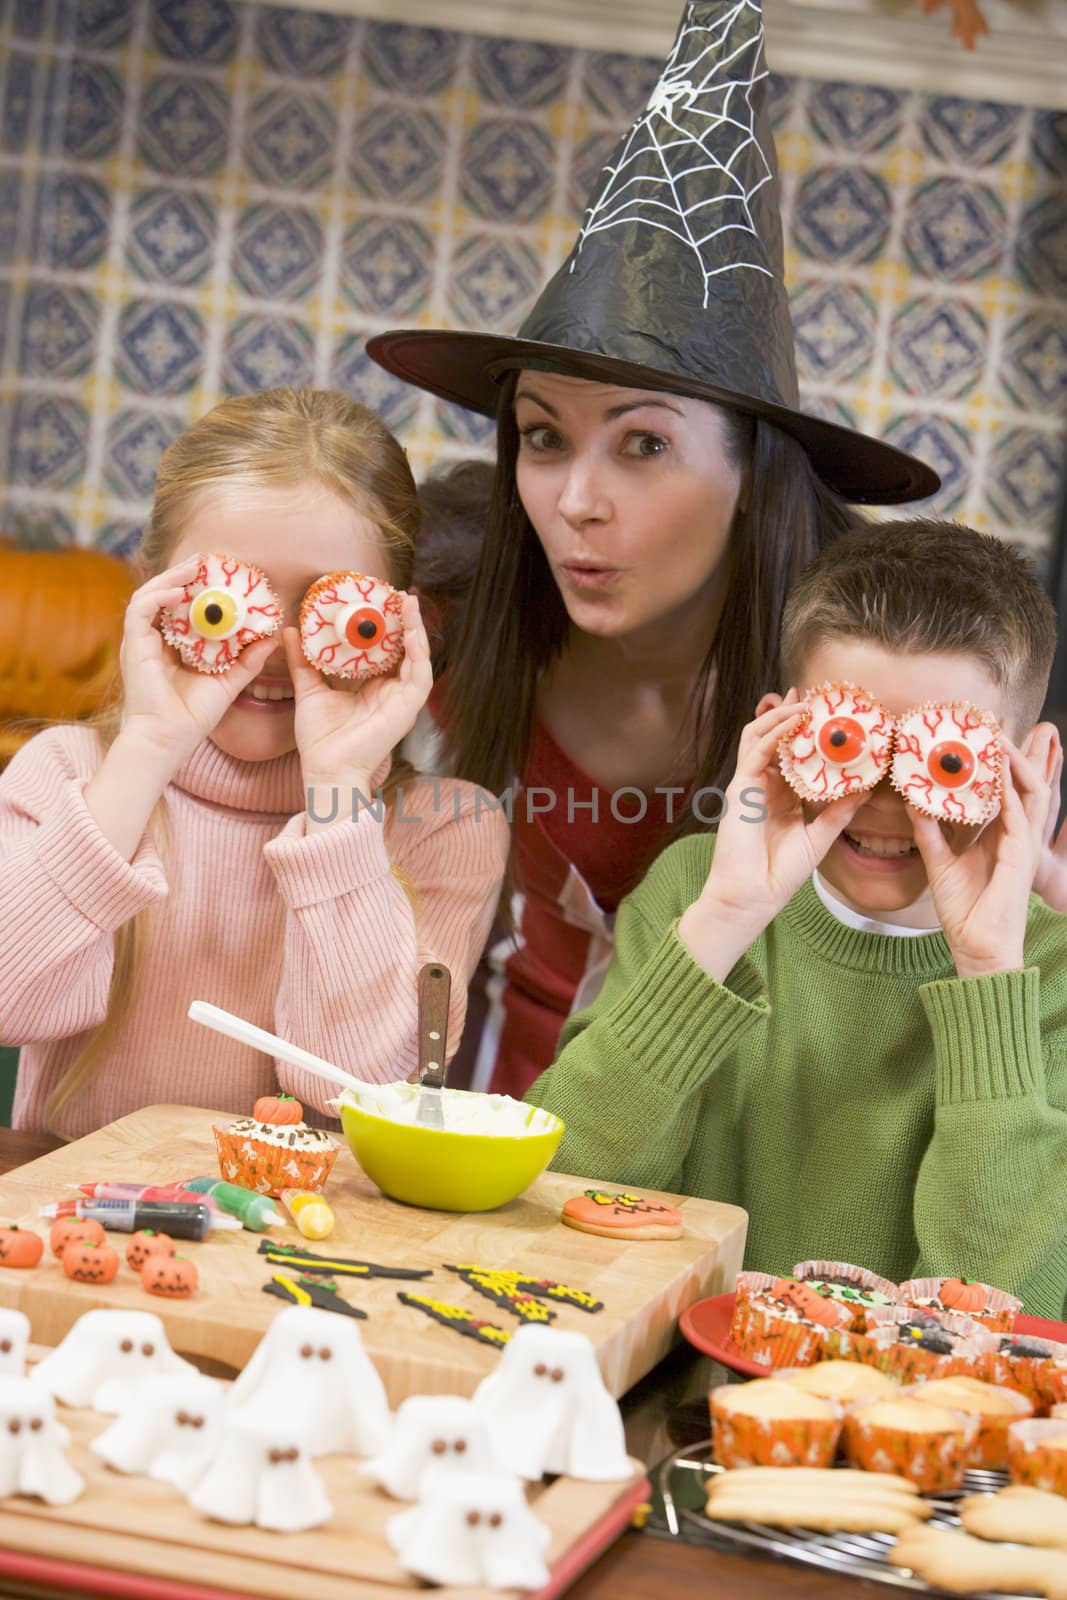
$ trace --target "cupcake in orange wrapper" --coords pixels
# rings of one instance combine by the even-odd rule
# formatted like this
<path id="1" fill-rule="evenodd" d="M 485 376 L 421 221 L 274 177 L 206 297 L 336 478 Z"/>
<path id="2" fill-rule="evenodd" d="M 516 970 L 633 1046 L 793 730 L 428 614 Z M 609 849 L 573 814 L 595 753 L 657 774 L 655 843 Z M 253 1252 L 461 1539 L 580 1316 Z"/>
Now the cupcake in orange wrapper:
<path id="1" fill-rule="evenodd" d="M 1067 1418 L 1051 1418 L 1027 1420 L 1012 1424 L 1008 1431 L 1008 1469 L 1011 1482 L 1067 1496 Z"/>
<path id="2" fill-rule="evenodd" d="M 1033 1403 L 1016 1390 L 996 1386 L 965 1374 L 957 1374 L 947 1378 L 937 1379 L 907 1387 L 901 1393 L 923 1403 L 962 1411 L 977 1418 L 978 1430 L 969 1461 L 971 1467 L 1000 1471 L 1006 1470 L 1008 1463 L 1008 1430 L 1010 1425 L 1033 1416 Z"/>
<path id="3" fill-rule="evenodd" d="M 743 1385 L 724 1385 L 711 1391 L 710 1402 L 715 1460 L 727 1469 L 754 1466 L 802 1467 L 828 1467 L 832 1463 L 841 1433 L 843 1412 L 840 1406 L 775 1379 L 759 1379 Z"/>
<path id="4" fill-rule="evenodd" d="M 828 1338 L 832 1332 L 848 1330 L 852 1312 L 793 1279 L 776 1279 L 769 1288 L 762 1289 L 737 1301 L 730 1333 L 739 1349 L 751 1360 L 774 1366 L 805 1366 L 828 1353 Z"/>
<path id="5" fill-rule="evenodd" d="M 844 1451 L 850 1464 L 867 1471 L 899 1474 L 911 1480 L 922 1492 L 940 1492 L 960 1488 L 969 1465 L 979 1425 L 976 1417 L 945 1406 L 922 1403 L 914 1398 L 904 1397 L 862 1402 L 847 1409 L 842 1436 Z"/>
<path id="6" fill-rule="evenodd" d="M 847 1263 L 818 1260 L 797 1263 L 792 1270 L 792 1275 L 825 1296 L 846 1306 L 852 1315 L 852 1328 L 858 1332 L 865 1332 L 867 1324 L 866 1312 L 871 1309 L 900 1304 L 901 1296 L 897 1285 L 866 1269 Z"/>
<path id="7" fill-rule="evenodd" d="M 1038 1414 L 1047 1412 L 1054 1401 L 1054 1390 L 1059 1382 L 1063 1384 L 1063 1396 L 1067 1399 L 1067 1345 L 1029 1335 L 999 1335 L 997 1349 L 984 1358 L 978 1375 L 991 1383 L 1015 1389 L 1027 1396 Z"/>
<path id="8" fill-rule="evenodd" d="M 1010 1333 L 1023 1302 L 1006 1292 L 976 1281 L 957 1278 L 925 1278 L 906 1281 L 899 1286 L 901 1300 L 907 1304 L 938 1315 L 945 1312 L 968 1316 L 994 1332 Z"/>
<path id="9" fill-rule="evenodd" d="M 870 1361 L 905 1384 L 951 1376 L 958 1372 L 980 1377 L 983 1360 L 996 1348 L 996 1336 L 970 1319 L 949 1313 L 933 1314 L 900 1306 L 873 1310 L 868 1315 L 868 1334 L 848 1335 L 839 1353 L 851 1359 Z"/>
<path id="10" fill-rule="evenodd" d="M 268 1195 L 279 1196 L 285 1188 L 320 1191 L 331 1173 L 338 1148 L 327 1134 L 303 1123 L 303 1106 L 290 1096 L 262 1096 L 255 1104 L 253 1116 L 240 1118 L 227 1126 L 213 1126 L 221 1175 L 225 1181 Z"/>
<path id="11" fill-rule="evenodd" d="M 892 1397 L 900 1392 L 899 1386 L 892 1377 L 872 1366 L 855 1362 L 830 1359 L 817 1362 L 804 1368 L 784 1370 L 778 1374 L 779 1378 L 804 1392 L 848 1406 L 862 1400 Z"/>

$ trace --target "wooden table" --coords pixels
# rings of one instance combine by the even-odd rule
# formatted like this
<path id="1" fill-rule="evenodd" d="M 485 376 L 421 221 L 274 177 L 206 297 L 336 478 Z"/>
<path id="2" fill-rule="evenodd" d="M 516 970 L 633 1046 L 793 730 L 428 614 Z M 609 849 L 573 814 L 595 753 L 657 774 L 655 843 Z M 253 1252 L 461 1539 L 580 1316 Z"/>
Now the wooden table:
<path id="1" fill-rule="evenodd" d="M 803 1600 L 825 1597 L 832 1600 L 885 1600 L 885 1587 L 867 1581 L 847 1579 L 778 1562 L 690 1547 L 628 1532 L 592 1567 L 569 1593 L 576 1600 L 688 1600 L 698 1587 L 710 1597 L 721 1596 L 739 1600 Z M 707 1435 L 706 1395 L 709 1389 L 725 1379 L 724 1369 L 684 1345 L 675 1351 L 634 1388 L 622 1403 L 630 1452 L 652 1465 L 671 1451 Z M 57 1140 L 0 1128 L 0 1174 L 56 1149 Z M 44 1600 L 45 1591 L 35 1588 L 18 1589 L 5 1584 L 4 1595 L 26 1594 Z M 48 1591 L 48 1600 L 70 1600 L 56 1591 Z"/>

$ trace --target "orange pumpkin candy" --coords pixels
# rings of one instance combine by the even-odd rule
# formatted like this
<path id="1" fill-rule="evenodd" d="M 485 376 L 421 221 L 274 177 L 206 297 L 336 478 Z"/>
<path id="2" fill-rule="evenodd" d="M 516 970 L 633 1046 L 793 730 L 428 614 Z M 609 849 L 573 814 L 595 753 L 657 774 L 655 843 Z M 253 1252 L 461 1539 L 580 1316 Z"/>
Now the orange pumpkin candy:
<path id="1" fill-rule="evenodd" d="M 942 1283 L 940 1294 L 942 1305 L 951 1309 L 966 1313 L 985 1310 L 987 1294 L 985 1286 L 975 1281 L 955 1279 L 947 1279 Z"/>
<path id="2" fill-rule="evenodd" d="M 198 1288 L 198 1271 L 193 1261 L 181 1256 L 152 1252 L 141 1267 L 141 1280 L 143 1288 L 151 1293 L 173 1298 L 185 1298 L 191 1296 Z"/>
<path id="3" fill-rule="evenodd" d="M 119 1266 L 119 1254 L 111 1246 L 86 1239 L 67 1241 L 61 1257 L 63 1268 L 68 1277 L 76 1281 L 97 1284 L 110 1283 L 116 1276 Z"/>
<path id="4" fill-rule="evenodd" d="M 261 1097 L 255 1102 L 253 1110 L 253 1120 L 263 1123 L 286 1126 L 300 1123 L 303 1119 L 303 1107 L 297 1100 L 287 1095 L 281 1094 Z"/>
<path id="5" fill-rule="evenodd" d="M 106 1240 L 105 1230 L 97 1219 L 73 1217 L 59 1218 L 52 1226 L 49 1239 L 50 1247 L 54 1255 L 62 1259 L 68 1244 L 85 1240 L 102 1246 Z"/>
<path id="6" fill-rule="evenodd" d="M 173 1256 L 176 1248 L 173 1240 L 169 1235 L 149 1229 L 142 1229 L 132 1235 L 126 1247 L 125 1254 L 128 1265 L 139 1273 L 149 1256 L 158 1252 Z"/>
<path id="7" fill-rule="evenodd" d="M 0 1266 L 19 1268 L 32 1268 L 38 1264 L 43 1254 L 44 1242 L 40 1235 L 31 1230 L 19 1228 L 16 1224 L 0 1227 Z"/>

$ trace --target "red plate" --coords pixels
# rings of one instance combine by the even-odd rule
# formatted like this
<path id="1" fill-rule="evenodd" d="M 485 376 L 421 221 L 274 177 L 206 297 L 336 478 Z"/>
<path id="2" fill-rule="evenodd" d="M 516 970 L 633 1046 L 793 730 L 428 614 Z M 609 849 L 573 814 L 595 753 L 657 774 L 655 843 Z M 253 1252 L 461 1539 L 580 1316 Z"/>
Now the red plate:
<path id="1" fill-rule="evenodd" d="M 732 1292 L 697 1302 L 688 1308 L 680 1317 L 680 1327 L 687 1340 L 696 1348 L 739 1374 L 750 1377 L 762 1377 L 774 1370 L 770 1365 L 753 1361 L 742 1354 L 731 1338 L 729 1332 L 736 1297 Z M 1014 1324 L 1013 1331 L 1067 1344 L 1067 1324 L 1020 1313 Z"/>

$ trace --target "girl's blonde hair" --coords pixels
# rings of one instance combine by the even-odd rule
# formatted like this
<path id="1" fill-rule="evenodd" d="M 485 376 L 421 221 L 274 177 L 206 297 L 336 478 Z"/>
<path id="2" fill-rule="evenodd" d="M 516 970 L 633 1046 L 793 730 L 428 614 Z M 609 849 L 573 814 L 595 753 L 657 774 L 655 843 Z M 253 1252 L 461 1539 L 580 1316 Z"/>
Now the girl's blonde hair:
<path id="1" fill-rule="evenodd" d="M 161 456 L 152 509 L 139 552 L 140 583 L 166 569 L 173 549 L 202 498 L 222 486 L 292 488 L 312 483 L 323 487 L 376 524 L 388 551 L 390 571 L 380 574 L 400 589 L 411 584 L 419 509 L 415 483 L 404 450 L 374 412 L 336 391 L 280 388 L 224 400 L 184 432 Z M 122 925 L 114 934 L 114 960 L 106 1016 L 46 1102 L 46 1119 L 53 1128 L 56 1116 L 96 1070 L 125 1015 L 140 961 L 149 909 Z M 91 721 L 106 751 L 115 739 L 122 722 L 121 682 L 117 682 L 109 704 Z M 148 824 L 163 856 L 168 829 L 165 801 L 160 799 Z M 388 800 L 413 770 L 396 756 L 383 792 Z"/>

